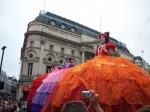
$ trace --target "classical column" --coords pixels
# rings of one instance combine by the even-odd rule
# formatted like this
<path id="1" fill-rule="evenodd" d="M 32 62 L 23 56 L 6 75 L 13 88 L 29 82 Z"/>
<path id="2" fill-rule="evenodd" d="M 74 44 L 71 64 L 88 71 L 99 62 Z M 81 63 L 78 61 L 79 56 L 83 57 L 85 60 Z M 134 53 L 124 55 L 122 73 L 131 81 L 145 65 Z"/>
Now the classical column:
<path id="1" fill-rule="evenodd" d="M 22 89 L 22 85 L 20 84 L 19 86 L 17 99 L 20 100 L 18 99 L 22 98 L 23 94 Z"/>
<path id="2" fill-rule="evenodd" d="M 85 60 L 85 53 L 86 52 L 82 51 L 82 64 Z"/>
<path id="3" fill-rule="evenodd" d="M 42 71 L 43 65 L 43 59 L 44 49 L 45 41 L 43 40 L 41 40 L 41 46 L 40 53 L 40 57 L 38 67 L 38 74 L 40 74 L 44 71 Z"/>

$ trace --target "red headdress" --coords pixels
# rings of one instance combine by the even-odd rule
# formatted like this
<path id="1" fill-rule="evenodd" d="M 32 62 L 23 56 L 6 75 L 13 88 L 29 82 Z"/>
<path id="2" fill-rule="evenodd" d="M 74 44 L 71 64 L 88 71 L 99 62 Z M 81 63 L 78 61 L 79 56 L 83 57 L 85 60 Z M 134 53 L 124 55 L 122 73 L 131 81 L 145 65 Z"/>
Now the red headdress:
<path id="1" fill-rule="evenodd" d="M 105 33 L 100 33 L 97 37 L 98 40 L 102 39 L 100 38 L 105 38 L 106 42 L 106 44 L 109 40 L 109 32 L 103 32 Z"/>

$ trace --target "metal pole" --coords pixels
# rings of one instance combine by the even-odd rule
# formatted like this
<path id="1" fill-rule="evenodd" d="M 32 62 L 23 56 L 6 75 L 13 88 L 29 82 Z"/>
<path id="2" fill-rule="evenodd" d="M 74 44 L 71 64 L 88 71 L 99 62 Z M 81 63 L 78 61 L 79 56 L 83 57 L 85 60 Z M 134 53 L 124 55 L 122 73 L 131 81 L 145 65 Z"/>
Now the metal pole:
<path id="1" fill-rule="evenodd" d="M 144 61 L 143 56 L 144 50 L 140 51 L 142 52 L 142 67 L 144 67 Z"/>
<path id="2" fill-rule="evenodd" d="M 4 51 L 6 47 L 7 46 L 3 46 L 2 49 L 2 54 L 0 67 L 0 74 L 1 76 L 2 69 L 2 65 L 3 61 Z"/>

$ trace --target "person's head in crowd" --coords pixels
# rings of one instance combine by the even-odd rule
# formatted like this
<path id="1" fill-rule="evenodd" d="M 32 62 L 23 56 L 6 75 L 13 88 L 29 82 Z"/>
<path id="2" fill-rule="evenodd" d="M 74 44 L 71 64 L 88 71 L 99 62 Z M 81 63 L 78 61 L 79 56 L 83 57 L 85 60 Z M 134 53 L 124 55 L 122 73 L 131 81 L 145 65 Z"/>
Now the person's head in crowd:
<path id="1" fill-rule="evenodd" d="M 85 102 L 77 101 L 72 101 L 70 102 L 69 102 L 63 105 L 62 109 L 61 107 L 61 112 L 88 112 L 85 104 L 83 103 Z"/>
<path id="2" fill-rule="evenodd" d="M 88 93 L 89 93 L 89 97 L 87 97 L 87 94 L 85 98 L 88 98 L 90 101 L 90 103 L 88 107 L 86 107 L 85 103 L 81 101 L 72 101 L 68 102 L 62 106 L 61 111 L 59 112 L 88 112 L 88 111 L 92 105 L 92 110 L 93 108 L 95 112 L 104 112 L 99 103 L 99 95 L 93 90 L 89 90 Z M 83 91 L 81 94 L 83 95 Z"/>
<path id="3" fill-rule="evenodd" d="M 18 102 L 17 105 L 20 109 L 21 107 L 21 102 Z"/>
<path id="4" fill-rule="evenodd" d="M 137 112 L 150 112 L 150 105 L 146 106 L 145 106 L 139 109 Z"/>
<path id="5" fill-rule="evenodd" d="M 2 96 L 0 94 L 0 102 L 2 100 Z"/>
<path id="6" fill-rule="evenodd" d="M 67 57 L 66 60 L 65 64 L 64 65 L 65 68 L 69 68 L 74 66 L 74 64 L 71 57 Z"/>
<path id="7" fill-rule="evenodd" d="M 16 109 L 17 111 L 17 106 L 15 104 L 12 110 L 14 112 L 15 112 Z"/>
<path id="8" fill-rule="evenodd" d="M 66 60 L 67 63 L 72 63 L 72 58 L 71 57 L 67 57 Z"/>
<path id="9" fill-rule="evenodd" d="M 4 105 L 5 103 L 4 99 L 1 100 L 1 105 Z"/>

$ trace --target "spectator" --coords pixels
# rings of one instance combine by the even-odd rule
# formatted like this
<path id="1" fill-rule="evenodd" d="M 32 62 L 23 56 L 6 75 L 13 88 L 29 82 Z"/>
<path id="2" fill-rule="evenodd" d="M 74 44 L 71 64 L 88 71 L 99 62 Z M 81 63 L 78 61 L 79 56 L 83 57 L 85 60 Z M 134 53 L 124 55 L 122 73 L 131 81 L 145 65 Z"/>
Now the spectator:
<path id="1" fill-rule="evenodd" d="M 72 101 L 67 103 L 62 107 L 61 112 L 88 112 L 88 111 L 84 103 L 80 101 Z"/>
<path id="2" fill-rule="evenodd" d="M 27 103 L 24 99 L 24 101 L 22 101 L 22 108 L 25 112 L 27 109 Z"/>
<path id="3" fill-rule="evenodd" d="M 0 95 L 0 112 L 3 112 L 3 99 Z"/>
<path id="4" fill-rule="evenodd" d="M 23 112 L 21 102 L 18 102 L 17 104 L 17 108 L 15 112 Z"/>
<path id="5" fill-rule="evenodd" d="M 88 112 L 88 109 L 92 106 L 94 108 L 95 112 L 103 112 L 103 111 L 100 105 L 99 104 L 98 98 L 98 94 L 97 94 L 92 90 L 90 90 L 91 94 L 92 94 L 90 100 L 91 102 L 89 106 L 88 107 L 87 109 L 86 106 L 84 103 L 85 102 L 79 101 L 72 101 L 65 104 L 63 106 L 61 109 L 61 112 Z"/>
<path id="6" fill-rule="evenodd" d="M 139 109 L 137 112 L 150 112 L 150 105 L 146 106 L 145 106 Z"/>

